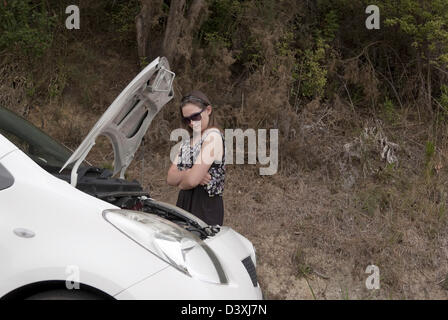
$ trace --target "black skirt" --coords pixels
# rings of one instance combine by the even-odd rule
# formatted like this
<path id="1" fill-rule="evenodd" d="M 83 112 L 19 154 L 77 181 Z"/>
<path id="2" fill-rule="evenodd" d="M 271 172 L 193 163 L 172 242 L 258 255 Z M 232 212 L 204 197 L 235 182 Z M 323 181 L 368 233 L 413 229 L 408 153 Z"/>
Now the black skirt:
<path id="1" fill-rule="evenodd" d="M 223 223 L 224 212 L 223 201 L 222 196 L 217 195 L 210 197 L 207 192 L 202 185 L 199 185 L 194 188 L 187 190 L 180 190 L 177 201 L 176 205 L 181 208 L 191 213 L 199 218 L 209 225 L 222 225 Z"/>

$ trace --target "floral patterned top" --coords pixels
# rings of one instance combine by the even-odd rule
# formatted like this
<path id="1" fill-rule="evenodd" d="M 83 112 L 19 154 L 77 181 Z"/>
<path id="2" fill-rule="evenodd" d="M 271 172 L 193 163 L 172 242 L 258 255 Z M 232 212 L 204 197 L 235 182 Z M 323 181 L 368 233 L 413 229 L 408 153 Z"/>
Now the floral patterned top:
<path id="1" fill-rule="evenodd" d="M 210 174 L 211 178 L 210 182 L 206 185 L 203 186 L 211 198 L 212 197 L 217 195 L 222 196 L 224 188 L 225 174 L 225 146 L 223 133 L 219 132 L 223 140 L 223 154 L 222 161 L 214 161 L 209 169 L 208 173 Z M 211 131 L 209 131 L 195 145 L 191 146 L 190 138 L 183 142 L 180 148 L 179 159 L 179 163 L 177 164 L 177 168 L 182 171 L 191 168 L 195 162 L 195 161 L 198 156 L 202 146 L 202 144 L 205 139 Z"/>

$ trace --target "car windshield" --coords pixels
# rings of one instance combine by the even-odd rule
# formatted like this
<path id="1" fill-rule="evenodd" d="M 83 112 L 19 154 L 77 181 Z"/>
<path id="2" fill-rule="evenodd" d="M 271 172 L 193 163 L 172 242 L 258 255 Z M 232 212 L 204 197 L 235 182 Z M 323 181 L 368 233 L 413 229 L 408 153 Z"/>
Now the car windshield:
<path id="1" fill-rule="evenodd" d="M 12 112 L 4 108 L 0 107 L 0 134 L 4 135 L 9 140 L 25 153 L 39 165 L 46 170 L 53 172 L 60 170 L 72 153 L 72 151 L 55 140 L 36 127 L 28 121 L 18 116 Z"/>

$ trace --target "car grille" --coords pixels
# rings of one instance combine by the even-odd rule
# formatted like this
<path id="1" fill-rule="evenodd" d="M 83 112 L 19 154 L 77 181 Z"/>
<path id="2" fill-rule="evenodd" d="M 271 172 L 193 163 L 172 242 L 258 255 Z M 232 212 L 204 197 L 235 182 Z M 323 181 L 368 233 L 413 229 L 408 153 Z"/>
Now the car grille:
<path id="1" fill-rule="evenodd" d="M 248 256 L 248 257 L 242 260 L 242 262 L 248 273 L 251 279 L 254 286 L 255 287 L 257 287 L 258 283 L 257 279 L 256 270 L 255 266 L 250 256 Z"/>

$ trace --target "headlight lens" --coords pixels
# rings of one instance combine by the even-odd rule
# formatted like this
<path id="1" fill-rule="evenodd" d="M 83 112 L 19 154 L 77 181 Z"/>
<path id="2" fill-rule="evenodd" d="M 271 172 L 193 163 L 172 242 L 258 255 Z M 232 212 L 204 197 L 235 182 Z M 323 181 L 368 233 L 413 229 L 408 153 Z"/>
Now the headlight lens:
<path id="1" fill-rule="evenodd" d="M 111 224 L 130 238 L 160 258 L 187 275 L 209 283 L 227 284 L 227 278 L 219 261 L 213 251 L 201 240 L 196 236 L 173 223 L 169 221 L 147 213 L 127 210 L 110 209 L 103 212 L 103 217 Z"/>

